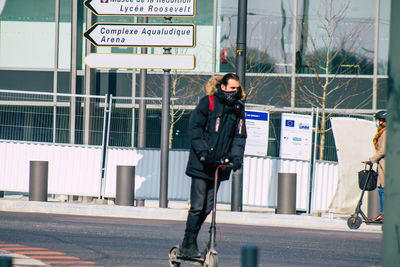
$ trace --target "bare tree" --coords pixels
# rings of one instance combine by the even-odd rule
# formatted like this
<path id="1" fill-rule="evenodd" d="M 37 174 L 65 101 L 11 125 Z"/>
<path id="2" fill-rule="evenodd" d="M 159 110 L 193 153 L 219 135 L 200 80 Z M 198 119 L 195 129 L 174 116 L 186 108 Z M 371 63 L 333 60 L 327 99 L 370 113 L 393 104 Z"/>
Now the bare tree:
<path id="1" fill-rule="evenodd" d="M 266 49 L 262 51 L 255 49 L 248 49 L 246 56 L 246 73 L 259 73 L 257 74 L 273 73 L 275 69 L 275 65 L 274 61 L 268 54 Z M 255 76 L 254 78 L 252 77 L 246 79 L 246 92 L 248 96 L 248 101 L 255 101 L 260 102 L 260 101 L 264 104 L 269 104 L 270 98 L 266 99 L 260 99 L 259 95 L 261 92 L 259 91 L 265 90 L 271 84 L 274 79 L 268 78 L 264 76 Z M 220 69 L 223 72 L 235 72 L 236 66 L 236 55 L 235 53 L 236 49 L 234 45 L 221 52 L 226 54 L 220 57 L 222 57 Z M 278 93 L 275 97 L 279 97 Z"/>
<path id="2" fill-rule="evenodd" d="M 362 95 L 365 91 L 361 92 L 356 89 L 358 80 L 357 76 L 372 69 L 372 63 L 368 59 L 367 51 L 360 49 L 363 45 L 360 37 L 362 36 L 371 24 L 367 19 L 356 21 L 350 21 L 346 16 L 351 1 L 344 1 L 342 5 L 336 1 L 330 0 L 325 0 L 320 3 L 319 8 L 317 12 L 318 22 L 314 37 L 311 33 L 307 33 L 307 44 L 304 48 L 305 52 L 298 60 L 297 64 L 300 72 L 314 74 L 316 78 L 298 80 L 298 88 L 300 97 L 303 102 L 311 106 L 320 108 L 322 113 L 320 121 L 321 128 L 319 130 L 320 137 L 319 160 L 323 159 L 325 143 L 325 134 L 330 130 L 325 127 L 330 115 L 325 112 L 328 105 L 332 108 L 337 108 L 344 105 L 348 101 L 357 96 Z M 342 75 L 351 74 L 353 78 L 340 79 Z M 358 107 L 365 106 L 367 101 L 362 101 Z"/>
<path id="3" fill-rule="evenodd" d="M 171 72 L 170 102 L 170 106 L 169 113 L 170 111 L 169 136 L 169 149 L 172 149 L 173 140 L 174 136 L 174 129 L 177 123 L 181 120 L 184 115 L 189 113 L 190 111 L 189 107 L 196 104 L 198 99 L 202 93 L 202 89 L 205 83 L 203 78 L 199 75 L 183 74 L 175 70 Z M 148 86 L 148 95 L 154 97 L 160 96 L 162 88 L 162 75 L 153 75 L 153 79 L 150 80 L 150 86 Z M 155 104 L 160 104 L 158 103 L 152 103 Z"/>
<path id="4" fill-rule="evenodd" d="M 290 28 L 287 22 L 286 7 L 282 2 L 279 8 L 274 7 L 274 11 L 281 11 L 281 16 L 274 13 L 267 13 L 252 8 L 248 14 L 247 42 L 246 65 L 246 91 L 248 95 L 247 101 L 253 103 L 271 105 L 285 105 L 290 103 L 290 79 L 284 76 L 275 75 L 279 73 L 288 73 L 290 57 L 286 52 L 288 46 L 286 42 Z M 220 72 L 235 72 L 236 66 L 236 14 L 228 11 L 221 15 L 221 57 Z"/>
<path id="5" fill-rule="evenodd" d="M 179 75 L 177 71 L 174 71 L 172 75 L 171 90 L 171 99 L 172 97 L 170 108 L 170 118 L 169 141 L 169 149 L 171 149 L 173 140 L 174 127 L 181 119 L 183 115 L 188 113 L 187 107 L 189 103 L 193 103 L 194 98 L 198 97 L 201 89 L 204 85 L 201 79 L 197 76 L 187 76 Z M 187 79 L 189 82 L 184 83 L 183 79 Z"/>

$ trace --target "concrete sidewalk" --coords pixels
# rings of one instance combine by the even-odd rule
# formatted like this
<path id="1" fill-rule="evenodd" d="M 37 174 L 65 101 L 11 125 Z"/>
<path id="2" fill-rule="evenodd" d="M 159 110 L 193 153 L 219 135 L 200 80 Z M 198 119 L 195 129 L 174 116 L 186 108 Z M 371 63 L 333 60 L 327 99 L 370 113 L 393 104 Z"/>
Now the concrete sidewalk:
<path id="1" fill-rule="evenodd" d="M 19 212 L 47 213 L 54 214 L 64 214 L 90 216 L 131 218 L 157 220 L 166 220 L 185 221 L 187 217 L 187 212 L 189 207 L 189 203 L 184 201 L 169 201 L 169 205 L 168 209 L 160 208 L 157 200 L 145 200 L 145 207 L 121 206 L 115 205 L 113 201 L 93 201 L 89 203 L 77 202 L 68 202 L 52 200 L 45 202 L 28 201 L 27 197 L 8 197 L 0 199 L 0 211 Z M 217 209 L 217 222 L 220 223 L 245 225 L 264 226 L 286 227 L 312 229 L 346 231 L 356 231 L 382 233 L 382 224 L 376 224 L 366 225 L 364 222 L 358 230 L 350 230 L 347 225 L 348 215 L 328 214 L 323 213 L 319 216 L 302 213 L 297 215 L 289 215 L 275 214 L 275 210 L 270 208 L 251 207 L 243 206 L 243 212 L 231 212 L 229 205 L 218 204 Z"/>

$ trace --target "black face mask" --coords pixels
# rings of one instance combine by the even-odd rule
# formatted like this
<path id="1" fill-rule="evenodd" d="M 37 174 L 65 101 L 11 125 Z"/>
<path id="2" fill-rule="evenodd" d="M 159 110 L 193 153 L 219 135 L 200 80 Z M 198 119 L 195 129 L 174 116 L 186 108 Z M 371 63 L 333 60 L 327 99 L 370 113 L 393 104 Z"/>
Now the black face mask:
<path id="1" fill-rule="evenodd" d="M 217 96 L 219 97 L 228 104 L 231 105 L 237 101 L 240 97 L 241 93 L 240 88 L 236 91 L 232 92 L 227 92 L 222 90 L 220 86 L 218 86 Z"/>

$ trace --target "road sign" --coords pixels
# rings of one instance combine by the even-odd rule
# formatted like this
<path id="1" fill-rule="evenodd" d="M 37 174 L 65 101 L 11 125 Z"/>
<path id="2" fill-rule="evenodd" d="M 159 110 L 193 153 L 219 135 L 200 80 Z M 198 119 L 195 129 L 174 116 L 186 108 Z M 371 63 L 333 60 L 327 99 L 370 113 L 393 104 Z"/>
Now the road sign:
<path id="1" fill-rule="evenodd" d="M 83 61 L 87 65 L 91 68 L 113 68 L 136 69 L 172 69 L 191 70 L 195 68 L 195 59 L 194 55 L 180 55 L 162 54 L 158 55 L 152 54 L 115 54 L 117 53 L 109 54 L 93 53 L 85 57 Z"/>
<path id="2" fill-rule="evenodd" d="M 107 46 L 130 47 L 195 47 L 195 24 L 128 24 L 118 24 L 96 23 L 84 33 L 84 37 L 86 38 L 96 46 Z"/>
<path id="3" fill-rule="evenodd" d="M 194 17 L 196 14 L 196 0 L 88 0 L 83 4 L 97 15 L 101 15 L 138 16 L 147 16 L 170 17 Z"/>

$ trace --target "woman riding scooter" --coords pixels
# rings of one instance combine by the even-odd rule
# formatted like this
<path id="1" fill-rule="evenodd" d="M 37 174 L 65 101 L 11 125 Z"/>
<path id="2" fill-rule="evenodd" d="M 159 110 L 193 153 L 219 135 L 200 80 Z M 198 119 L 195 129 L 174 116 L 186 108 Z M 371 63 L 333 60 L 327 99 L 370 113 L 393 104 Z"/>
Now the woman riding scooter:
<path id="1" fill-rule="evenodd" d="M 384 220 L 383 200 L 385 180 L 385 162 L 386 140 L 386 119 L 387 111 L 379 111 L 374 115 L 376 122 L 377 132 L 373 140 L 374 148 L 375 146 L 376 153 L 367 160 L 366 163 L 378 163 L 378 175 L 377 184 L 380 201 L 380 214 L 376 217 L 370 220 L 373 221 L 379 222 Z"/>

